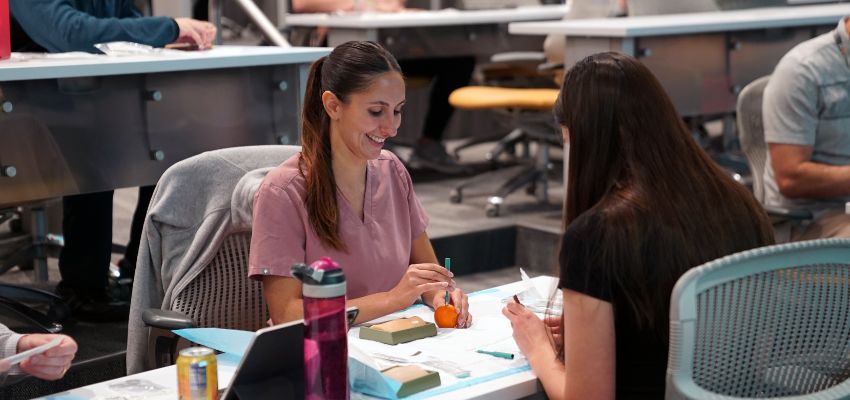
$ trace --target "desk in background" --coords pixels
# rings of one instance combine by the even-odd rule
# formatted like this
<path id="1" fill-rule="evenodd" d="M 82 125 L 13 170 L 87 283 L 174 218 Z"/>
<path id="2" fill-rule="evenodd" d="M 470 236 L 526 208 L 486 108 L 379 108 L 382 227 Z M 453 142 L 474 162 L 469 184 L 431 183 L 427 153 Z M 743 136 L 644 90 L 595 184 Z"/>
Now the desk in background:
<path id="1" fill-rule="evenodd" d="M 301 105 L 309 64 L 330 51 L 323 48 L 232 47 L 222 46 L 209 51 L 164 53 L 150 56 L 113 57 L 83 53 L 50 54 L 14 54 L 11 60 L 0 61 L 0 207 L 63 196 L 155 184 L 166 169 L 178 161 L 205 151 L 228 147 L 267 144 L 293 144 L 298 141 Z M 36 281 L 47 281 L 46 244 L 47 225 L 43 207 L 33 209 L 33 227 Z"/>
<path id="2" fill-rule="evenodd" d="M 351 40 L 369 40 L 379 42 L 399 59 L 407 59 L 464 56 L 488 57 L 498 52 L 527 50 L 542 51 L 543 38 L 513 36 L 508 34 L 507 26 L 509 22 L 559 20 L 568 12 L 569 7 L 562 5 L 544 5 L 507 9 L 463 11 L 452 9 L 433 11 L 416 11 L 392 13 L 306 14 L 293 14 L 285 16 L 285 25 L 294 31 L 314 29 L 320 27 L 329 28 L 328 45 L 332 47 Z"/>
<path id="3" fill-rule="evenodd" d="M 153 56 L 112 57 L 73 53 L 23 59 L 21 54 L 9 61 L 0 62 L 0 165 L 7 174 L 0 176 L 0 206 L 67 195 L 154 184 L 165 169 L 176 162 L 204 151 L 228 147 L 279 143 L 294 144 L 298 140 L 301 103 L 309 64 L 330 51 L 324 48 L 235 47 L 223 46 L 209 51 L 164 54 Z"/>
<path id="4" fill-rule="evenodd" d="M 533 372 L 527 369 L 455 390 L 436 393 L 428 398 L 438 398 L 442 400 L 484 398 L 491 400 L 506 400 L 538 395 L 542 396 L 542 387 Z M 155 383 L 161 390 L 155 393 L 149 393 L 144 397 L 151 399 L 174 399 L 177 391 L 177 379 L 175 366 L 170 366 L 83 387 L 46 397 L 51 400 L 81 400 L 107 398 L 118 396 L 128 396 L 128 393 L 120 391 L 121 385 L 129 380 L 143 380 Z M 230 356 L 220 356 L 218 366 L 220 388 L 226 387 L 232 379 L 237 362 Z M 521 281 L 483 291 L 481 294 L 501 296 L 509 296 L 527 288 L 527 284 Z M 470 302 L 470 309 L 473 315 L 498 314 L 503 305 L 490 302 L 477 303 L 487 309 L 476 309 L 476 302 Z M 538 287 L 555 288 L 558 280 L 550 277 L 537 277 L 533 279 Z M 396 314 L 407 316 L 414 315 L 423 311 L 412 309 Z M 352 392 L 352 399 L 364 399 L 368 397 Z M 434 392 L 442 388 L 434 388 Z M 500 361 L 494 358 L 494 362 Z M 302 355 L 292 355 L 298 357 Z"/>
<path id="5" fill-rule="evenodd" d="M 686 117 L 696 117 L 734 114 L 738 92 L 747 84 L 759 77 L 770 74 L 781 57 L 797 44 L 833 29 L 842 16 L 850 14 L 850 4 L 763 8 L 731 11 L 632 17 L 616 19 L 591 19 L 549 22 L 511 23 L 508 30 L 513 34 L 538 36 L 552 34 L 567 36 L 565 63 L 567 68 L 587 56 L 601 51 L 619 51 L 638 58 L 653 71 L 671 97 L 680 114 Z"/>

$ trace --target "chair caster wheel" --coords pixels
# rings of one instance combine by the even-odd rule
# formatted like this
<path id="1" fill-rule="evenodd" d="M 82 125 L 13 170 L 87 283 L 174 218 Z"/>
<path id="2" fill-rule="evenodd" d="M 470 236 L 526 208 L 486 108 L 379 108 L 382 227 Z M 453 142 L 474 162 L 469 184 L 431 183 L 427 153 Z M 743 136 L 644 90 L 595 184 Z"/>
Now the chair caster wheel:
<path id="1" fill-rule="evenodd" d="M 525 190 L 526 194 L 533 196 L 536 195 L 537 189 L 537 185 L 535 184 L 530 184 L 526 186 Z"/>
<path id="2" fill-rule="evenodd" d="M 499 205 L 493 204 L 488 204 L 485 209 L 486 216 L 489 217 L 495 217 L 499 216 L 500 209 Z"/>
<path id="3" fill-rule="evenodd" d="M 462 195 L 462 191 L 458 189 L 453 189 L 450 194 L 449 201 L 454 204 L 458 204 L 462 202 L 463 197 Z"/>

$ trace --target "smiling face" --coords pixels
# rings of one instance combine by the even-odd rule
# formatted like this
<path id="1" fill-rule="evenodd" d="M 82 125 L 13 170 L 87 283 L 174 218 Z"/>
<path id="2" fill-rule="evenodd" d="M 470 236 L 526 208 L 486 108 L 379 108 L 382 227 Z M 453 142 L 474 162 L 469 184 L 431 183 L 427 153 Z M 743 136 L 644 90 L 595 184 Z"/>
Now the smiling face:
<path id="1" fill-rule="evenodd" d="M 332 152 L 335 160 L 342 158 L 363 161 L 377 159 L 386 139 L 396 136 L 401 120 L 401 110 L 405 103 L 405 85 L 402 77 L 398 72 L 392 71 L 378 75 L 371 84 L 364 89 L 350 94 L 342 101 L 330 92 L 325 92 L 322 97 L 325 109 L 331 119 L 330 128 Z"/>

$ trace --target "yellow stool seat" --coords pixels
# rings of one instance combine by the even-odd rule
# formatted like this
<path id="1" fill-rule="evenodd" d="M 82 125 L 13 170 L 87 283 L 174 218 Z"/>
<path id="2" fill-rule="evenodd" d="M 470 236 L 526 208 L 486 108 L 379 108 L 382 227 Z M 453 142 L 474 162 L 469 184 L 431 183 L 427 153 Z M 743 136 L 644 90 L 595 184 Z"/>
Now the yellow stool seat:
<path id="1" fill-rule="evenodd" d="M 547 110 L 553 107 L 558 95 L 559 90 L 546 88 L 510 88 L 479 86 L 466 86 L 452 92 L 449 98 L 449 103 L 455 108 L 468 110 L 502 108 L 516 108 L 538 110 Z"/>

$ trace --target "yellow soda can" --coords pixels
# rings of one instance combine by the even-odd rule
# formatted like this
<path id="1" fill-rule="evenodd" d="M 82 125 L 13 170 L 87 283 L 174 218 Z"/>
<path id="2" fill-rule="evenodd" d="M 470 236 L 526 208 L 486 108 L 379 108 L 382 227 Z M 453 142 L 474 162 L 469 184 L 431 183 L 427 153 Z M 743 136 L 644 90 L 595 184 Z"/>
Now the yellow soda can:
<path id="1" fill-rule="evenodd" d="M 178 379 L 179 397 L 180 400 L 217 400 L 218 396 L 217 373 L 217 366 L 216 357 L 214 351 L 205 347 L 190 347 L 180 351 L 176 363 Z"/>

